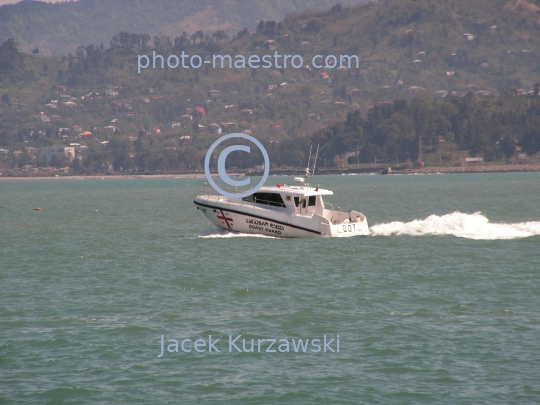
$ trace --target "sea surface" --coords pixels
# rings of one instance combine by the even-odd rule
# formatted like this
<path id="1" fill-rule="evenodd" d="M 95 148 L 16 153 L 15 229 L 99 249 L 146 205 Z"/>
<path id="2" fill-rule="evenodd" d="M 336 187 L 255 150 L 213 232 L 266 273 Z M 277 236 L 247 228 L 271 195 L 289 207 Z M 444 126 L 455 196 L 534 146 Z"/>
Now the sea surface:
<path id="1" fill-rule="evenodd" d="M 111 179 L 0 181 L 0 404 L 540 404 L 540 173 L 481 174 L 317 176 L 311 181 L 335 192 L 327 201 L 346 209 L 355 209 L 366 215 L 373 235 L 353 238 L 283 239 L 224 234 L 216 229 L 192 204 L 198 186 L 195 179 Z M 322 339 L 335 340 L 326 352 L 299 349 L 297 339 Z M 286 339 L 290 351 L 267 352 L 269 339 Z M 185 341 L 191 352 L 175 351 L 174 341 Z M 270 177 L 267 184 L 290 183 L 292 178 Z M 204 352 L 195 352 L 193 343 L 200 338 L 205 340 Z M 241 353 L 230 347 L 229 336 L 238 337 Z M 217 351 L 208 352 L 208 335 L 215 343 Z M 243 352 L 242 338 L 248 350 L 254 338 L 254 352 Z M 165 342 L 164 355 L 160 356 L 162 334 Z M 265 339 L 258 353 L 257 340 Z"/>

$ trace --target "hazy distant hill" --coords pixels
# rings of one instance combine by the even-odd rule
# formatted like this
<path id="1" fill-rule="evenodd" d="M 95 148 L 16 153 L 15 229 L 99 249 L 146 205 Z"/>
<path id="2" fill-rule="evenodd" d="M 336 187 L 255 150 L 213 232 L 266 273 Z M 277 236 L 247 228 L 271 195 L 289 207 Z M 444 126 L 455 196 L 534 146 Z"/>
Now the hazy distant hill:
<path id="1" fill-rule="evenodd" d="M 16 38 L 20 49 L 28 52 L 37 45 L 42 55 L 60 55 L 75 51 L 78 45 L 98 44 L 102 42 L 107 46 L 111 37 L 120 31 L 140 32 L 152 35 L 179 35 L 184 31 L 191 35 L 196 31 L 213 32 L 217 30 L 224 30 L 231 35 L 246 27 L 253 28 L 258 20 L 282 20 L 286 14 L 304 10 L 316 10 L 325 9 L 335 4 L 339 0 L 295 0 L 291 1 L 269 0 L 228 0 L 224 1 L 206 0 L 78 0 L 80 1 L 51 4 L 37 1 L 26 1 L 13 5 L 0 6 L 0 43 L 11 37 Z M 368 2 L 366 0 L 346 0 L 340 2 L 344 5 Z"/>

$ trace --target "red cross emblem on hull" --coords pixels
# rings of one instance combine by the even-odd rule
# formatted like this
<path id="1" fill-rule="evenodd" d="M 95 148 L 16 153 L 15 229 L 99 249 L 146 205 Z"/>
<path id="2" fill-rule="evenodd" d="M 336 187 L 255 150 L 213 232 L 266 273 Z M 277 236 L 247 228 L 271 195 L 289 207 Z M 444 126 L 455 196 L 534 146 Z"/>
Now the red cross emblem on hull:
<path id="1" fill-rule="evenodd" d="M 234 219 L 226 217 L 222 209 L 221 211 L 220 209 L 221 215 L 222 216 L 218 215 L 217 218 L 222 220 L 222 224 L 226 224 L 229 230 L 232 230 L 232 228 L 230 224 L 229 225 L 229 220 L 232 224 L 233 220 Z"/>

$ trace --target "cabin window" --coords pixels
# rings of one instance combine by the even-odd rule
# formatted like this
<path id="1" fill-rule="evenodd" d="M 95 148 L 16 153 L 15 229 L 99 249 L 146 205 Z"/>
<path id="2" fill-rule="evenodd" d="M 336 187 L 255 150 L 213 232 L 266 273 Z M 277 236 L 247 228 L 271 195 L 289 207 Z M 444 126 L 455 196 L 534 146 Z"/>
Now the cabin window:
<path id="1" fill-rule="evenodd" d="M 258 204 L 267 205 L 278 207 L 286 207 L 280 194 L 274 193 L 267 193 L 261 192 L 259 193 L 255 193 L 242 199 L 245 201 L 253 202 Z"/>
<path id="2" fill-rule="evenodd" d="M 294 197 L 295 205 L 296 207 L 300 207 L 301 209 L 305 209 L 306 207 L 307 202 L 306 198 L 302 197 L 303 198 L 298 197 Z"/>
<path id="3" fill-rule="evenodd" d="M 316 204 L 316 197 L 314 194 L 313 196 L 309 196 L 308 205 L 309 206 L 315 206 Z"/>

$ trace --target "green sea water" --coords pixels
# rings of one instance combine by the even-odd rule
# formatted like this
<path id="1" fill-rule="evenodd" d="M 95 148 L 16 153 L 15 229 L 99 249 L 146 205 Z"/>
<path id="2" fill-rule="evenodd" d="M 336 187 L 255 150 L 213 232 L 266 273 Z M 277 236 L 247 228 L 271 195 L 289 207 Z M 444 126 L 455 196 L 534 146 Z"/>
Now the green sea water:
<path id="1" fill-rule="evenodd" d="M 222 234 L 192 204 L 198 184 L 192 179 L 112 179 L 0 181 L 0 404 L 276 404 L 538 404 L 540 400 L 540 173 L 533 173 L 384 176 L 316 176 L 314 181 L 335 192 L 329 203 L 366 214 L 373 236 L 348 238 L 290 240 Z M 229 335 L 251 342 L 260 339 L 340 339 L 340 351 L 296 351 L 267 353 L 264 344 L 260 353 L 228 352 Z M 220 339 L 215 352 L 169 352 L 160 355 L 162 334 L 166 340 Z M 291 178 L 270 178 L 267 184 L 292 182 Z"/>

